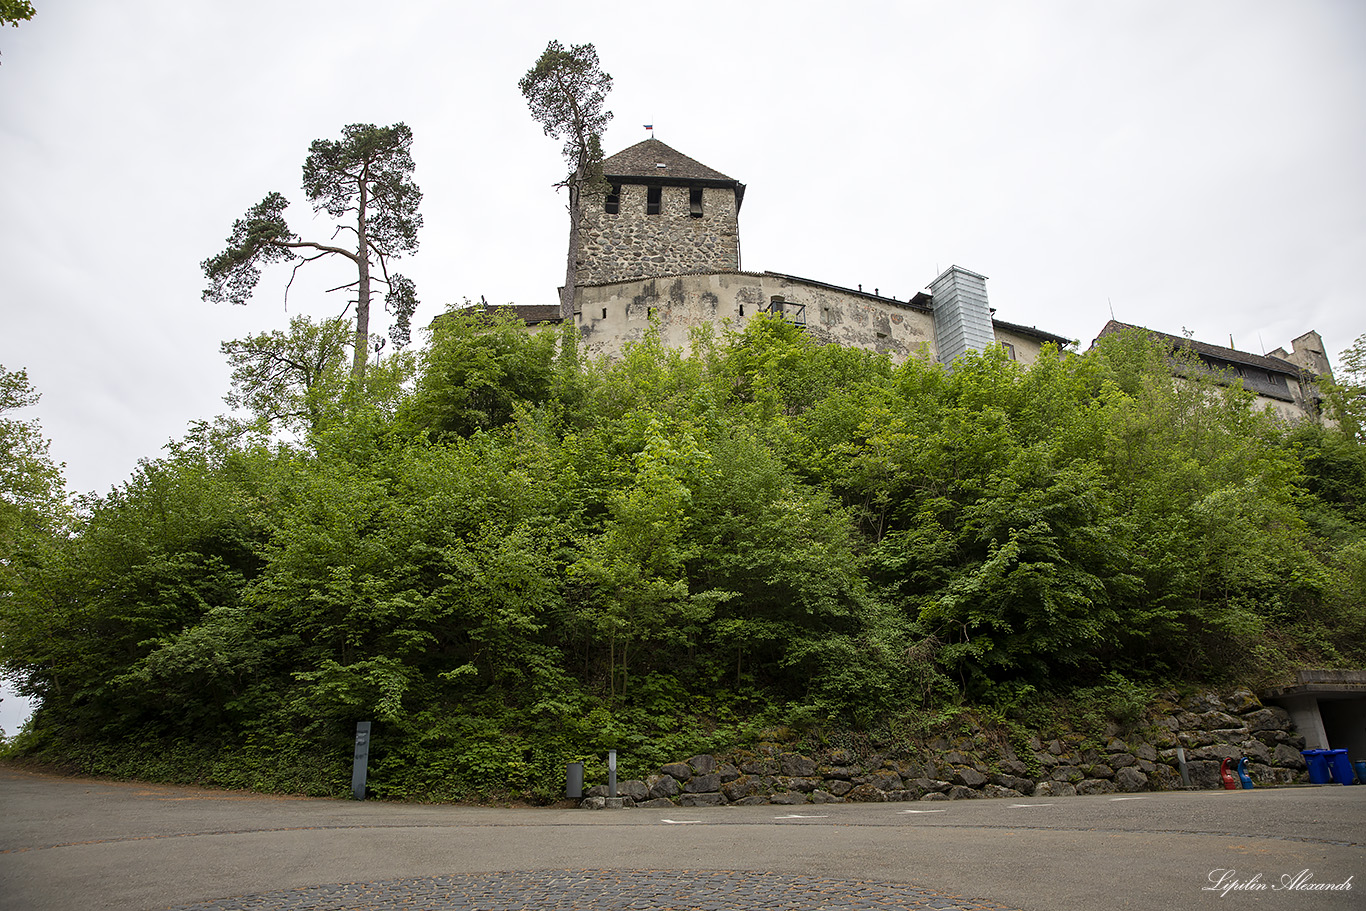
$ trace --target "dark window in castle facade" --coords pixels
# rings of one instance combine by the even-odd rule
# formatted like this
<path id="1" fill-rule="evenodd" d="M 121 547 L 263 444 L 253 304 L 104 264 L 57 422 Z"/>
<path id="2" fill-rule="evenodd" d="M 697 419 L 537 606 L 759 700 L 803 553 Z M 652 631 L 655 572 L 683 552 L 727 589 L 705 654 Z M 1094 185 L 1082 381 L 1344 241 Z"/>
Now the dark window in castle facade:
<path id="1" fill-rule="evenodd" d="M 658 186 L 647 187 L 647 204 L 646 215 L 656 215 L 660 214 L 661 208 L 661 202 L 662 188 Z"/>
<path id="2" fill-rule="evenodd" d="M 806 305 L 793 302 L 786 302 L 784 296 L 771 296 L 769 311 L 779 316 L 788 322 L 803 328 L 806 324 Z"/>
<path id="3" fill-rule="evenodd" d="M 605 203 L 605 213 L 614 215 L 619 213 L 621 184 L 612 184 L 610 191 L 606 196 Z"/>
<path id="4" fill-rule="evenodd" d="M 1010 361 L 1016 361 L 1016 352 L 1013 344 L 1001 342 L 1002 346 Z"/>
<path id="5" fill-rule="evenodd" d="M 690 188 L 690 213 L 691 217 L 700 218 L 703 214 L 702 201 L 703 203 L 703 192 L 702 188 Z"/>

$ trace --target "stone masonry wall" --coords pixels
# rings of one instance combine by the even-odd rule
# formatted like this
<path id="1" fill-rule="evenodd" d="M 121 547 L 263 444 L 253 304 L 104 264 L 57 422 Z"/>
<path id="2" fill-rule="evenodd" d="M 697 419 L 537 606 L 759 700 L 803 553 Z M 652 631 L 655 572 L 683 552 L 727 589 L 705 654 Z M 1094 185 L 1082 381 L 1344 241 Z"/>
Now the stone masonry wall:
<path id="1" fill-rule="evenodd" d="M 618 214 L 606 214 L 601 196 L 586 201 L 580 227 L 577 281 L 584 284 L 702 271 L 738 270 L 739 266 L 738 218 L 734 189 L 704 187 L 702 217 L 690 215 L 689 187 L 662 186 L 660 215 L 646 215 L 647 186 L 627 184 L 622 186 Z"/>
<path id="2" fill-rule="evenodd" d="M 618 792 L 625 806 L 656 807 L 772 804 L 785 805 L 855 801 L 934 801 L 996 797 L 1045 797 L 1181 789 L 1176 747 L 1184 747 L 1192 789 L 1221 788 L 1219 770 L 1223 758 L 1249 757 L 1249 775 L 1259 788 L 1308 781 L 1300 751 L 1305 745 L 1283 708 L 1263 706 L 1250 691 L 1240 690 L 1224 695 L 1208 692 L 1177 700 L 1173 694 L 1159 701 L 1130 733 L 1114 728 L 1104 743 L 1032 738 L 1022 753 L 1008 745 L 992 745 L 983 737 L 937 738 L 912 757 L 858 756 L 845 749 L 831 749 L 815 755 L 801 755 L 771 744 L 725 756 L 700 755 L 665 765 L 647 779 L 620 782 Z M 597 786 L 589 791 L 583 807 L 604 807 L 607 787 Z"/>

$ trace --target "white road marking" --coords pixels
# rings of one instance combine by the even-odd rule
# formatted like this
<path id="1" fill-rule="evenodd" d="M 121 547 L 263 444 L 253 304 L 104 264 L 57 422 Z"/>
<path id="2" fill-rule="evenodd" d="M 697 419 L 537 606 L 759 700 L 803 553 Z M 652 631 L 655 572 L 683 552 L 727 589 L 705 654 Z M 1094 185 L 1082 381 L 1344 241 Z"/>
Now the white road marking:
<path id="1" fill-rule="evenodd" d="M 912 809 L 900 811 L 901 814 L 916 814 L 939 813 L 947 812 L 945 809 L 925 810 L 919 810 Z"/>
<path id="2" fill-rule="evenodd" d="M 1043 803 L 1039 804 L 1014 804 L 1010 805 L 1010 808 L 1019 808 L 1042 807 L 1053 806 L 1053 803 Z"/>
<path id="3" fill-rule="evenodd" d="M 664 818 L 660 820 L 667 824 L 692 824 L 701 823 L 701 820 L 675 820 Z"/>
<path id="4" fill-rule="evenodd" d="M 1131 796 L 1129 797 L 1118 797 L 1110 798 L 1111 801 L 1138 800 L 1147 799 L 1146 796 Z"/>
<path id="5" fill-rule="evenodd" d="M 812 815 L 791 814 L 787 815 L 773 817 L 776 819 L 809 819 L 828 818 L 828 815 Z"/>

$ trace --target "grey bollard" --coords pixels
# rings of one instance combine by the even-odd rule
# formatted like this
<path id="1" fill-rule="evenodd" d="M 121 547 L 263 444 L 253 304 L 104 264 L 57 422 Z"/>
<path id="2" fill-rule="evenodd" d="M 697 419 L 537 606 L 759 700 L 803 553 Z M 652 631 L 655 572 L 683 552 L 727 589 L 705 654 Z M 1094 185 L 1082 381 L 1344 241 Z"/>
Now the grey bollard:
<path id="1" fill-rule="evenodd" d="M 357 800 L 364 800 L 366 785 L 371 726 L 371 721 L 357 722 L 355 741 L 352 785 L 353 797 Z"/>
<path id="2" fill-rule="evenodd" d="M 616 749 L 608 750 L 608 764 L 609 776 L 608 787 L 609 789 L 608 798 L 617 798 L 617 772 Z"/>
<path id="3" fill-rule="evenodd" d="M 567 776 L 566 797 L 573 799 L 581 799 L 583 795 L 584 767 L 583 762 L 574 762 L 567 765 Z"/>

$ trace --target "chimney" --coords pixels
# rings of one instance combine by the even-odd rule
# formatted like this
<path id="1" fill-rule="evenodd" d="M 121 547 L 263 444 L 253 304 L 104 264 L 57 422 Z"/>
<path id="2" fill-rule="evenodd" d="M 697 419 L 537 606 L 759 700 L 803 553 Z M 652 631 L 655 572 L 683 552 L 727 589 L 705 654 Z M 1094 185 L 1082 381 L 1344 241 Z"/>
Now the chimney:
<path id="1" fill-rule="evenodd" d="M 985 285 L 986 277 L 954 265 L 937 277 L 930 285 L 938 359 L 942 363 L 949 365 L 967 350 L 982 350 L 996 340 Z"/>

